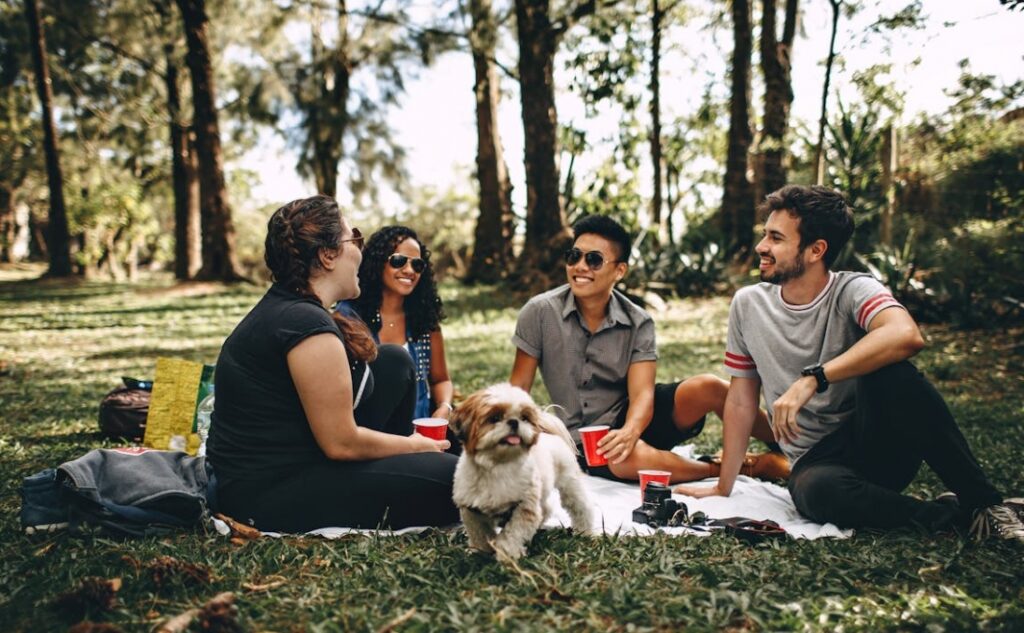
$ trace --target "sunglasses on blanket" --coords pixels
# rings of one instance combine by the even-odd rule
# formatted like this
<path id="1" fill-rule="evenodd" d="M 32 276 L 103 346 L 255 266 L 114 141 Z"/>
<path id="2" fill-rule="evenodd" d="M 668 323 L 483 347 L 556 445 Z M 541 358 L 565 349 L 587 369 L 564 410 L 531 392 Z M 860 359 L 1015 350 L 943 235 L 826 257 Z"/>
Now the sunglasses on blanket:
<path id="1" fill-rule="evenodd" d="M 411 266 L 414 272 L 418 274 L 423 272 L 425 270 L 426 264 L 425 260 L 421 258 L 411 258 L 407 256 L 395 253 L 388 257 L 388 264 L 393 268 L 399 270 L 405 267 L 406 263 L 411 263 Z"/>
<path id="2" fill-rule="evenodd" d="M 565 251 L 564 256 L 567 265 L 576 265 L 582 258 L 590 270 L 596 271 L 600 270 L 606 261 L 616 263 L 620 260 L 606 260 L 604 255 L 599 251 L 590 251 L 585 253 L 576 246 Z"/>

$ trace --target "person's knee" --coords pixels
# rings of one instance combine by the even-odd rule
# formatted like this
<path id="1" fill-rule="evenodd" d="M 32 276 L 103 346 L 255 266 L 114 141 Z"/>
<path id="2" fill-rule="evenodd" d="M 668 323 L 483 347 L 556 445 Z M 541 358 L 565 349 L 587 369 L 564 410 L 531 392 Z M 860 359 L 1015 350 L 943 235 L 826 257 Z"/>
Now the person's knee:
<path id="1" fill-rule="evenodd" d="M 852 508 L 851 501 L 856 498 L 856 489 L 859 484 L 844 471 L 827 466 L 814 466 L 800 470 L 790 478 L 789 487 L 794 504 L 800 514 L 818 523 L 832 523 L 846 527 L 856 521 L 855 513 Z"/>
<path id="2" fill-rule="evenodd" d="M 699 420 L 708 413 L 722 411 L 728 390 L 728 383 L 718 377 L 711 374 L 701 374 L 690 378 L 680 383 L 676 389 L 674 400 L 674 418 L 677 424 L 692 424 Z"/>
<path id="3" fill-rule="evenodd" d="M 415 377 L 415 367 L 411 357 L 407 350 L 401 346 L 393 344 L 383 344 L 378 346 L 377 358 L 371 364 L 376 373 L 380 373 L 398 377 Z"/>
<path id="4" fill-rule="evenodd" d="M 904 360 L 880 368 L 869 374 L 865 375 L 860 378 L 863 383 L 875 388 L 886 388 L 905 389 L 907 385 L 919 380 L 923 380 L 923 377 L 914 365 L 909 360 Z"/>

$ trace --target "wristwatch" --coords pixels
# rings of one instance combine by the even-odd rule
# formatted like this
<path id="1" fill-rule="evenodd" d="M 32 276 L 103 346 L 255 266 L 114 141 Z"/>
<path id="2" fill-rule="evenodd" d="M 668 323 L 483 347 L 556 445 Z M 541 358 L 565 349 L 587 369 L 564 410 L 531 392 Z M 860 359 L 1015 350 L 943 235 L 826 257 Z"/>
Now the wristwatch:
<path id="1" fill-rule="evenodd" d="M 805 367 L 801 372 L 801 376 L 813 376 L 817 383 L 816 393 L 822 393 L 827 390 L 829 386 L 829 382 L 825 375 L 823 367 L 820 363 L 812 366 Z"/>

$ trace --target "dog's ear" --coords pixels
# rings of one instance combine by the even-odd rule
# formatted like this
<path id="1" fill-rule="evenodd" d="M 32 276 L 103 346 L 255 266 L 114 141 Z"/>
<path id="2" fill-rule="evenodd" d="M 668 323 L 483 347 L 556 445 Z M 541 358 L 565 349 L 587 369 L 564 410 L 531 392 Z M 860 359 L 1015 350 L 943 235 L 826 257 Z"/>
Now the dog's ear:
<path id="1" fill-rule="evenodd" d="M 470 427 L 478 399 L 474 397 L 475 393 L 468 398 L 457 408 L 452 413 L 449 419 L 449 425 L 457 439 L 464 445 L 466 444 Z"/>

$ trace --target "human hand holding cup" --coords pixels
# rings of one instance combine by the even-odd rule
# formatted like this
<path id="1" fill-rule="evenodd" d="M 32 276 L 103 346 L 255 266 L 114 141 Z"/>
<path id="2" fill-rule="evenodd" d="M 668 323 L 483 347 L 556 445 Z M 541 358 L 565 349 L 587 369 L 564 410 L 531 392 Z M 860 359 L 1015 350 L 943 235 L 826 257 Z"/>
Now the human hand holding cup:
<path id="1" fill-rule="evenodd" d="M 413 420 L 414 431 L 429 438 L 437 440 L 446 440 L 448 420 L 441 418 L 418 418 Z"/>

